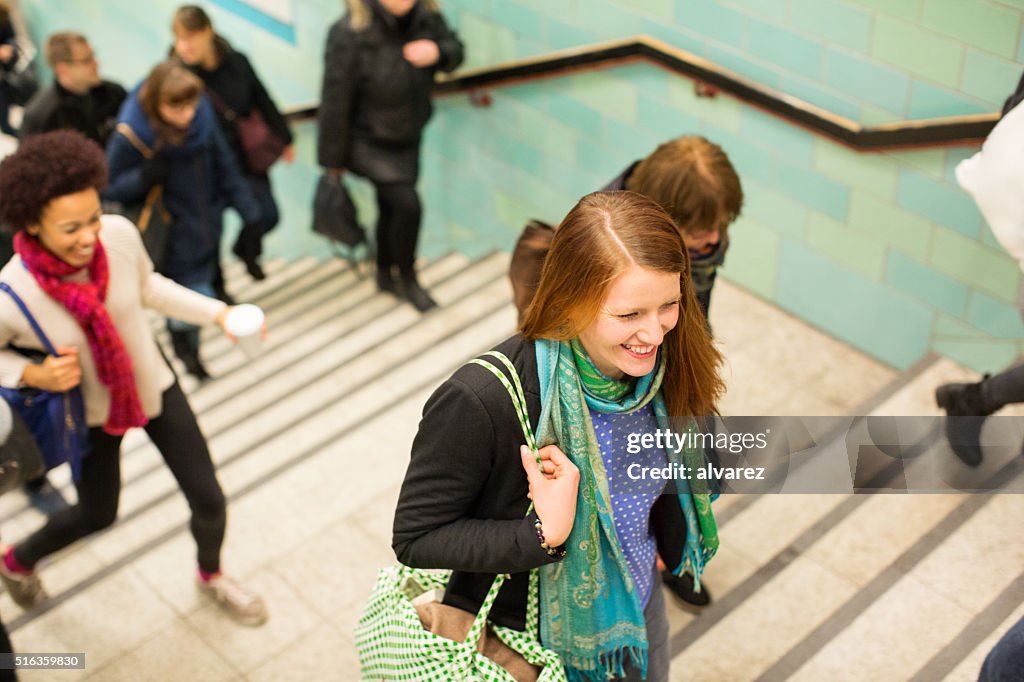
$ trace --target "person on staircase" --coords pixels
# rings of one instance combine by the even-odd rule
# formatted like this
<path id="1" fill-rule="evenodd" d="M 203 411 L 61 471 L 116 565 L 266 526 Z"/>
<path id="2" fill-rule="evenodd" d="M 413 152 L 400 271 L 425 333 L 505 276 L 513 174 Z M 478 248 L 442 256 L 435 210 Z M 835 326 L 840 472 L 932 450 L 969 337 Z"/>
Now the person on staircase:
<path id="1" fill-rule="evenodd" d="M 956 165 L 955 174 L 958 184 L 972 196 L 997 241 L 1017 262 L 1019 268 L 1024 272 L 1024 166 L 1018 153 L 1024 142 L 1024 86 L 1024 75 L 1020 84 L 1004 105 L 1001 117 L 986 139 L 980 151 Z M 1018 361 L 994 376 L 986 374 L 978 381 L 941 384 L 935 391 L 936 402 L 947 414 L 945 425 L 948 441 L 954 453 L 968 466 L 975 467 L 981 464 L 983 457 L 980 435 L 986 418 L 1008 405 L 1024 403 L 1024 363 Z M 1016 301 L 1018 311 L 1024 320 L 1024 280 L 1021 280 Z"/>
<path id="2" fill-rule="evenodd" d="M 463 60 L 463 46 L 456 34 L 448 27 L 435 0 L 345 0 L 349 12 L 328 30 L 319 120 L 318 159 L 327 172 L 340 177 L 346 169 L 370 180 L 375 187 L 379 212 L 376 230 L 377 285 L 380 291 L 403 297 L 423 313 L 438 305 L 419 282 L 414 267 L 421 222 L 421 203 L 415 187 L 418 178 L 422 132 L 432 113 L 431 90 L 437 71 L 453 71 Z"/>
<path id="3" fill-rule="evenodd" d="M 635 161 L 605 187 L 604 191 L 629 190 L 653 200 L 673 218 L 682 235 L 691 263 L 691 278 L 698 302 L 706 321 L 718 268 L 723 264 L 729 244 L 728 228 L 741 213 L 744 196 L 739 176 L 722 148 L 702 137 L 690 135 L 664 142 L 645 158 Z M 520 237 L 513 251 L 509 272 L 520 323 L 525 319 L 528 307 L 535 295 L 546 256 L 554 233 L 553 228 L 533 220 Z M 661 565 L 662 578 L 680 604 L 687 609 L 706 607 L 712 602 L 708 590 L 695 591 L 693 577 L 688 573 L 676 574 Z"/>
<path id="4" fill-rule="evenodd" d="M 250 276 L 257 281 L 266 278 L 259 260 L 262 253 L 262 239 L 279 223 L 279 211 L 273 195 L 268 171 L 253 168 L 243 144 L 240 121 L 258 111 L 267 131 L 283 145 L 282 159 L 289 164 L 295 159 L 292 134 L 284 118 L 245 55 L 235 50 L 227 40 L 215 32 L 210 18 L 202 8 L 194 5 L 183 5 L 176 10 L 172 23 L 174 39 L 173 54 L 204 82 L 206 93 L 214 107 L 221 128 L 263 212 L 263 220 L 244 224 L 232 248 L 233 253 L 243 261 Z M 224 290 L 223 277 L 218 263 L 214 289 Z"/>
<path id="5" fill-rule="evenodd" d="M 223 210 L 228 203 L 238 210 L 247 224 L 260 224 L 264 216 L 217 123 L 214 110 L 204 91 L 203 82 L 178 61 L 169 60 L 156 66 L 145 80 L 131 93 L 122 110 L 117 128 L 107 147 L 111 183 L 103 192 L 103 198 L 127 205 L 142 202 L 153 185 L 163 186 L 163 202 L 173 221 L 172 237 L 168 240 L 162 273 L 180 284 L 208 296 L 215 296 L 214 281 L 219 268 L 219 247 L 223 230 Z M 175 353 L 183 362 L 187 371 L 201 381 L 210 377 L 199 357 L 200 334 L 197 326 L 178 319 L 169 319 L 167 323 Z"/>
<path id="6" fill-rule="evenodd" d="M 77 503 L 50 516 L 43 526 L 19 543 L 0 551 L 0 578 L 15 602 L 27 609 L 48 598 L 35 567 L 39 561 L 82 538 L 112 525 L 117 515 L 121 487 L 120 450 L 124 433 L 133 428 L 144 428 L 185 495 L 191 511 L 190 529 L 197 547 L 197 586 L 242 624 L 259 625 L 268 618 L 263 599 L 221 572 L 221 553 L 226 527 L 226 503 L 205 439 L 172 369 L 164 360 L 151 330 L 146 309 L 196 325 L 216 324 L 222 328 L 230 307 L 156 274 L 136 226 L 124 217 L 103 214 L 99 191 L 108 178 L 103 151 L 93 142 L 74 131 L 58 131 L 31 137 L 0 164 L 0 221 L 14 228 L 16 255 L 0 272 L 0 278 L 17 293 L 61 355 L 48 355 L 38 365 L 9 347 L 43 352 L 43 344 L 11 297 L 0 297 L 0 384 L 11 387 L 24 385 L 55 393 L 81 387 L 88 430 L 88 450 L 75 477 Z"/>
<path id="7" fill-rule="evenodd" d="M 425 405 L 397 505 L 392 545 L 400 562 L 412 567 L 453 569 L 442 603 L 475 614 L 497 573 L 511 573 L 489 611 L 493 624 L 524 630 L 530 570 L 540 568 L 540 640 L 560 654 L 573 679 L 620 679 L 665 682 L 669 676 L 668 621 L 655 558 L 659 553 L 676 574 L 691 571 L 697 584 L 719 543 L 707 482 L 652 480 L 645 470 L 686 463 L 695 472 L 705 458 L 699 443 L 680 452 L 652 445 L 634 453 L 628 447 L 629 435 L 677 427 L 690 434 L 690 419 L 670 422 L 670 415 L 713 415 L 725 387 L 719 373 L 722 358 L 712 342 L 692 285 L 685 245 L 671 217 L 653 201 L 629 191 L 587 194 L 565 217 L 555 234 L 534 302 L 517 334 L 496 347 L 516 368 L 526 409 L 520 412 L 497 377 L 475 364 L 466 364 L 436 390 Z M 526 421 L 537 435 L 537 456 L 523 442 Z"/>

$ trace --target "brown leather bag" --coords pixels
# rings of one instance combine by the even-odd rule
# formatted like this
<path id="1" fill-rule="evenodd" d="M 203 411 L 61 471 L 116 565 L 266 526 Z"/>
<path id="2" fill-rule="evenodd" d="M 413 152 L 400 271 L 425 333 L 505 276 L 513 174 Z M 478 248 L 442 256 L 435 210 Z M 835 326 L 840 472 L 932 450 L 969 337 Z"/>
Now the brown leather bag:
<path id="1" fill-rule="evenodd" d="M 439 596 L 435 595 L 431 598 L 414 600 L 413 603 L 425 629 L 440 636 L 457 641 L 465 641 L 476 615 L 445 604 L 437 600 Z M 483 631 L 477 650 L 503 668 L 518 682 L 536 682 L 541 672 L 539 668 L 528 663 L 522 655 L 512 649 L 499 639 L 488 625 Z"/>
<path id="2" fill-rule="evenodd" d="M 529 221 L 520 235 L 512 254 L 509 270 L 509 277 L 513 288 L 514 302 L 518 312 L 519 323 L 522 323 L 526 310 L 536 293 L 545 259 L 554 237 L 555 228 L 549 224 L 534 219 Z"/>

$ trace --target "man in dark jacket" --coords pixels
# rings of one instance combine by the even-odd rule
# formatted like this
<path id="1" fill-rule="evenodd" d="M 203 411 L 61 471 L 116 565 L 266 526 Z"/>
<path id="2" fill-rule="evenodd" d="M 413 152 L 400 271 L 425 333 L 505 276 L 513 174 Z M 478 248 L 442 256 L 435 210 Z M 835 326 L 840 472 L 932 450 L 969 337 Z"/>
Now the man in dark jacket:
<path id="1" fill-rule="evenodd" d="M 35 95 L 26 106 L 19 136 L 22 140 L 32 135 L 60 129 L 72 129 L 80 132 L 104 147 L 115 123 L 118 111 L 126 96 L 124 88 L 99 76 L 97 59 L 87 39 L 79 33 L 62 32 L 51 35 L 44 46 L 45 57 L 55 76 L 55 83 Z"/>

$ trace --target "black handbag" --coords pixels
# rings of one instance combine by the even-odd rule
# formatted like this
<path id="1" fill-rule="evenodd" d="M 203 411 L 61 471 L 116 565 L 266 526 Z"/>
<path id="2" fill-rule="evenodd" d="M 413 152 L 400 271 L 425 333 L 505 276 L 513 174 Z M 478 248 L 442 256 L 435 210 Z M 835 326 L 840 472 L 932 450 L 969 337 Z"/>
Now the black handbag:
<path id="1" fill-rule="evenodd" d="M 356 207 L 340 177 L 324 172 L 319 179 L 314 199 L 313 216 L 313 231 L 343 245 L 354 248 L 366 241 L 365 231 L 357 220 Z"/>
<path id="2" fill-rule="evenodd" d="M 3 81 L 7 88 L 10 103 L 24 107 L 32 97 L 39 90 L 39 82 L 38 73 L 35 61 L 18 48 L 19 56 L 15 64 L 8 70 L 3 73 Z"/>
<path id="3" fill-rule="evenodd" d="M 52 392 L 30 387 L 18 388 L 0 387 L 0 395 L 20 417 L 30 430 L 41 453 L 46 470 L 70 461 L 74 480 L 80 479 L 82 461 L 89 449 L 88 428 L 86 424 L 83 397 L 79 387 L 63 392 Z M 48 354 L 58 356 L 57 352 L 23 301 L 7 283 L 0 282 L 0 288 L 10 296 L 24 315 Z"/>
<path id="4" fill-rule="evenodd" d="M 8 492 L 29 481 L 39 478 L 46 471 L 42 455 L 31 432 L 19 414 L 8 406 L 0 405 L 0 410 L 7 409 L 10 422 L 10 429 L 6 438 L 0 446 L 0 494 Z"/>
<path id="5" fill-rule="evenodd" d="M 133 222 L 140 231 L 143 243 L 156 271 L 161 273 L 165 263 L 168 244 L 173 226 L 173 218 L 164 205 L 162 184 L 157 184 L 150 188 L 142 203 L 123 206 L 119 212 Z M 145 159 L 151 158 L 155 152 L 142 141 L 127 123 L 117 123 L 116 131 L 125 137 Z"/>

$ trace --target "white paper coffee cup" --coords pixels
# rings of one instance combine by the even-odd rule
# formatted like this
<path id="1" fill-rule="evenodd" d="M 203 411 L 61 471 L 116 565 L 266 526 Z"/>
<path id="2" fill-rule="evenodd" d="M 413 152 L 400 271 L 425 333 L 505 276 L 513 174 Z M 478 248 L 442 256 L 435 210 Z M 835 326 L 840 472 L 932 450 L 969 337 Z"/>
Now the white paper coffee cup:
<path id="1" fill-rule="evenodd" d="M 264 323 L 264 313 L 258 306 L 250 304 L 241 304 L 231 308 L 225 319 L 225 328 L 227 332 L 236 338 L 238 346 L 248 358 L 254 358 L 262 352 L 262 330 Z"/>

